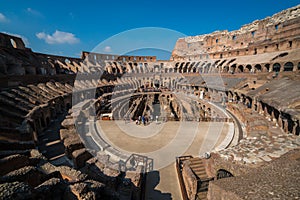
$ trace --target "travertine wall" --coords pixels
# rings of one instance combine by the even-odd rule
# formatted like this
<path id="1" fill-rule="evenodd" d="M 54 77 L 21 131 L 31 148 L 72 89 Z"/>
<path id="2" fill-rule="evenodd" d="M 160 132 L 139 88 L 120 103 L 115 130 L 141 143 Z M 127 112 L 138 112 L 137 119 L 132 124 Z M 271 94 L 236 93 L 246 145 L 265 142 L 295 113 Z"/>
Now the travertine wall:
<path id="1" fill-rule="evenodd" d="M 210 58 L 212 59 L 217 58 L 221 58 L 245 55 L 253 55 L 270 52 L 299 48 L 300 44 L 298 37 L 300 33 L 300 6 L 296 6 L 273 15 L 272 17 L 268 17 L 262 20 L 257 20 L 249 24 L 242 26 L 239 30 L 228 32 L 227 30 L 221 31 L 216 31 L 210 34 L 186 37 L 178 39 L 178 40 L 172 53 L 171 59 L 176 60 L 196 60 Z"/>

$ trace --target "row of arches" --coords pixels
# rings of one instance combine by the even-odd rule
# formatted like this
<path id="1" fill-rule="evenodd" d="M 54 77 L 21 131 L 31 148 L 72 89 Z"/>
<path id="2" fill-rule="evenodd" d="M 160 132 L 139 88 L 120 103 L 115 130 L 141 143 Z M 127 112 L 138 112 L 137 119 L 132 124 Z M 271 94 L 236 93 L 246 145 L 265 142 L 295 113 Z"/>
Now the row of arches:
<path id="1" fill-rule="evenodd" d="M 218 60 L 213 62 L 208 60 L 200 61 L 179 62 L 173 63 L 169 62 L 165 63 L 158 63 L 136 62 L 105 62 L 104 72 L 110 74 L 122 74 L 127 73 L 131 74 L 156 73 L 233 73 L 249 73 L 272 72 L 281 72 L 296 71 L 300 70 L 300 62 L 292 62 L 290 61 L 286 62 L 266 63 L 246 64 L 242 64 L 234 63 L 235 59 L 228 60 L 224 59 L 225 60 Z"/>
<path id="2" fill-rule="evenodd" d="M 213 63 L 205 61 L 201 63 L 202 62 L 184 62 L 180 63 L 178 62 L 176 63 L 174 68 L 174 72 L 181 73 L 215 73 L 219 72 L 224 73 L 251 73 L 262 72 L 280 72 L 295 71 L 300 70 L 300 62 L 296 63 L 290 62 L 281 63 L 277 63 L 269 64 L 271 63 L 261 64 L 245 64 L 237 65 L 239 64 L 226 65 L 222 66 L 225 62 L 227 60 L 225 60 L 219 63 L 217 61 Z"/>

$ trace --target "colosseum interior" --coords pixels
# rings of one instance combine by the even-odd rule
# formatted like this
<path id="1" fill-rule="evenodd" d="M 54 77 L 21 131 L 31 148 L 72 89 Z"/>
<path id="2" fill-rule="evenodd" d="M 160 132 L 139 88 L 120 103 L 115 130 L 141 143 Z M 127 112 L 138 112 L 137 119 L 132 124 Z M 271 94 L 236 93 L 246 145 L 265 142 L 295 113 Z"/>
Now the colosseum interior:
<path id="1" fill-rule="evenodd" d="M 298 5 L 267 18 L 250 23 L 235 31 L 218 31 L 205 35 L 191 36 L 178 39 L 173 50 L 170 60 L 157 60 L 155 56 L 106 55 L 90 52 L 82 52 L 81 58 L 76 58 L 38 53 L 25 46 L 23 39 L 0 32 L 0 143 L 0 199 L 157 199 L 228 199 L 232 200 L 249 199 L 300 199 L 300 135 L 300 6 Z M 143 155 L 142 153 L 159 149 L 178 135 L 175 134 L 178 129 L 187 134 L 178 136 L 174 152 L 168 152 L 167 157 L 173 161 L 163 168 L 156 170 L 157 158 Z M 138 133 L 159 128 L 160 134 L 137 139 L 123 133 L 123 129 Z M 197 129 L 192 145 L 186 146 L 185 140 L 193 129 Z M 147 116 L 147 126 L 137 126 L 140 116 Z M 187 149 L 181 154 L 177 154 L 176 146 Z M 202 135 L 208 128 L 212 129 L 207 136 Z M 142 154 L 128 154 L 136 149 Z M 214 133 L 218 134 L 217 140 L 213 140 Z"/>

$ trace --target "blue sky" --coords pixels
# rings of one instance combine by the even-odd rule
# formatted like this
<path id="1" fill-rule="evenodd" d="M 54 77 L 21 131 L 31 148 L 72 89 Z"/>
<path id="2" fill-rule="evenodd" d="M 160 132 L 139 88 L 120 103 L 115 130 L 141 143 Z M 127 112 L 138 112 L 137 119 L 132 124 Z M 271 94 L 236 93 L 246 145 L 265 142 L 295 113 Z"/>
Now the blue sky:
<path id="1" fill-rule="evenodd" d="M 163 51 L 170 50 L 175 44 L 177 38 L 186 35 L 197 35 L 212 32 L 216 30 L 233 30 L 238 29 L 243 25 L 251 22 L 257 19 L 261 19 L 280 11 L 299 4 L 300 0 L 268 0 L 220 1 L 202 1 L 198 0 L 192 1 L 164 1 L 160 0 L 144 1 L 133 0 L 125 1 L 60 1 L 57 3 L 54 1 L 44 1 L 30 0 L 26 1 L 8 0 L 0 0 L 0 32 L 19 35 L 25 38 L 28 47 L 32 48 L 33 51 L 53 54 L 57 54 L 75 57 L 79 57 L 81 51 L 92 51 L 96 48 L 99 52 L 115 54 L 120 53 L 120 47 L 129 46 L 133 43 L 137 43 L 143 47 L 148 48 L 152 48 L 151 44 L 156 42 L 158 46 L 163 46 L 167 47 Z M 146 29 L 151 31 L 136 32 L 132 34 L 127 34 L 129 29 L 142 30 L 141 27 L 160 27 L 165 29 Z M 143 54 L 142 51 L 138 51 L 129 47 L 129 51 L 135 54 Z M 167 30 L 162 33 L 155 30 Z M 115 39 L 117 33 L 121 37 Z M 145 52 L 152 53 L 150 50 Z"/>

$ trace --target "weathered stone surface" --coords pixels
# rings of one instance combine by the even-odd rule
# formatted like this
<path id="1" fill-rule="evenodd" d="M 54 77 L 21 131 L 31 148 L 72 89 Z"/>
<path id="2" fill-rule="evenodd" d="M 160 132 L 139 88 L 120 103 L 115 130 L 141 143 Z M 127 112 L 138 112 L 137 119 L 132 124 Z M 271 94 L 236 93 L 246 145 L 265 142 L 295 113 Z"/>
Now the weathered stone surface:
<path id="1" fill-rule="evenodd" d="M 85 163 L 88 159 L 92 158 L 92 156 L 85 148 L 83 149 L 75 150 L 72 154 L 72 159 L 75 167 L 78 168 L 82 168 L 85 164 Z"/>
<path id="2" fill-rule="evenodd" d="M 14 200 L 18 200 L 33 199 L 34 197 L 34 196 L 31 190 L 32 190 L 30 186 L 24 183 L 20 182 L 9 182 L 11 183 L 6 183 L 0 184 L 0 195 L 1 199 Z"/>
<path id="3" fill-rule="evenodd" d="M 76 150 L 84 148 L 84 146 L 79 137 L 77 136 L 73 137 L 75 138 L 66 138 L 63 143 L 65 147 L 65 154 L 69 157 L 71 158 L 72 156 L 72 152 Z"/>
<path id="4" fill-rule="evenodd" d="M 26 166 L 29 165 L 29 158 L 26 156 L 21 155 L 17 154 L 15 155 L 10 156 L 0 159 L 0 175 L 3 175 L 9 172 Z"/>
<path id="5" fill-rule="evenodd" d="M 40 184 L 44 176 L 44 174 L 43 174 L 36 169 L 35 167 L 31 166 L 28 166 L 12 171 L 5 175 L 0 178 L 1 182 L 14 182 L 16 181 L 25 182 L 31 186 L 36 186 Z"/>
<path id="6" fill-rule="evenodd" d="M 48 180 L 41 184 L 36 187 L 35 188 L 35 193 L 37 193 L 37 198 L 44 199 L 60 199 L 63 195 L 67 185 L 66 184 L 64 181 L 58 178 L 52 178 Z"/>
<path id="7" fill-rule="evenodd" d="M 142 182 L 142 175 L 141 170 L 136 170 L 138 171 L 126 171 L 126 173 L 125 178 L 126 178 L 130 179 L 134 186 L 136 187 L 140 187 Z"/>
<path id="8" fill-rule="evenodd" d="M 186 191 L 189 199 L 195 199 L 197 192 L 197 179 L 193 172 L 189 166 L 189 162 L 187 161 L 184 165 L 182 171 L 182 175 L 185 186 Z"/>
<path id="9" fill-rule="evenodd" d="M 62 122 L 61 126 L 62 124 L 62 127 L 67 129 L 75 127 L 74 126 L 74 119 L 72 118 L 68 118 L 70 119 L 66 119 Z"/>
<path id="10" fill-rule="evenodd" d="M 235 177 L 226 178 L 214 181 L 209 185 L 208 199 L 268 199 L 295 199 L 299 198 L 299 193 L 298 186 L 300 183 L 299 177 L 300 175 L 300 149 L 296 150 L 293 150 L 267 165 L 256 169 L 246 174 Z"/>
<path id="11" fill-rule="evenodd" d="M 63 178 L 64 179 L 69 181 L 70 182 L 75 182 L 82 181 L 86 180 L 87 176 L 86 174 L 81 173 L 81 172 L 66 166 L 58 166 L 60 167 L 56 167 L 56 168 L 61 174 Z"/>
<path id="12" fill-rule="evenodd" d="M 74 185 L 70 185 L 72 186 L 70 187 L 72 192 L 76 197 L 77 195 L 77 198 L 82 198 L 80 197 L 85 195 L 84 194 L 88 192 L 88 188 L 87 184 L 83 183 L 75 183 Z"/>

